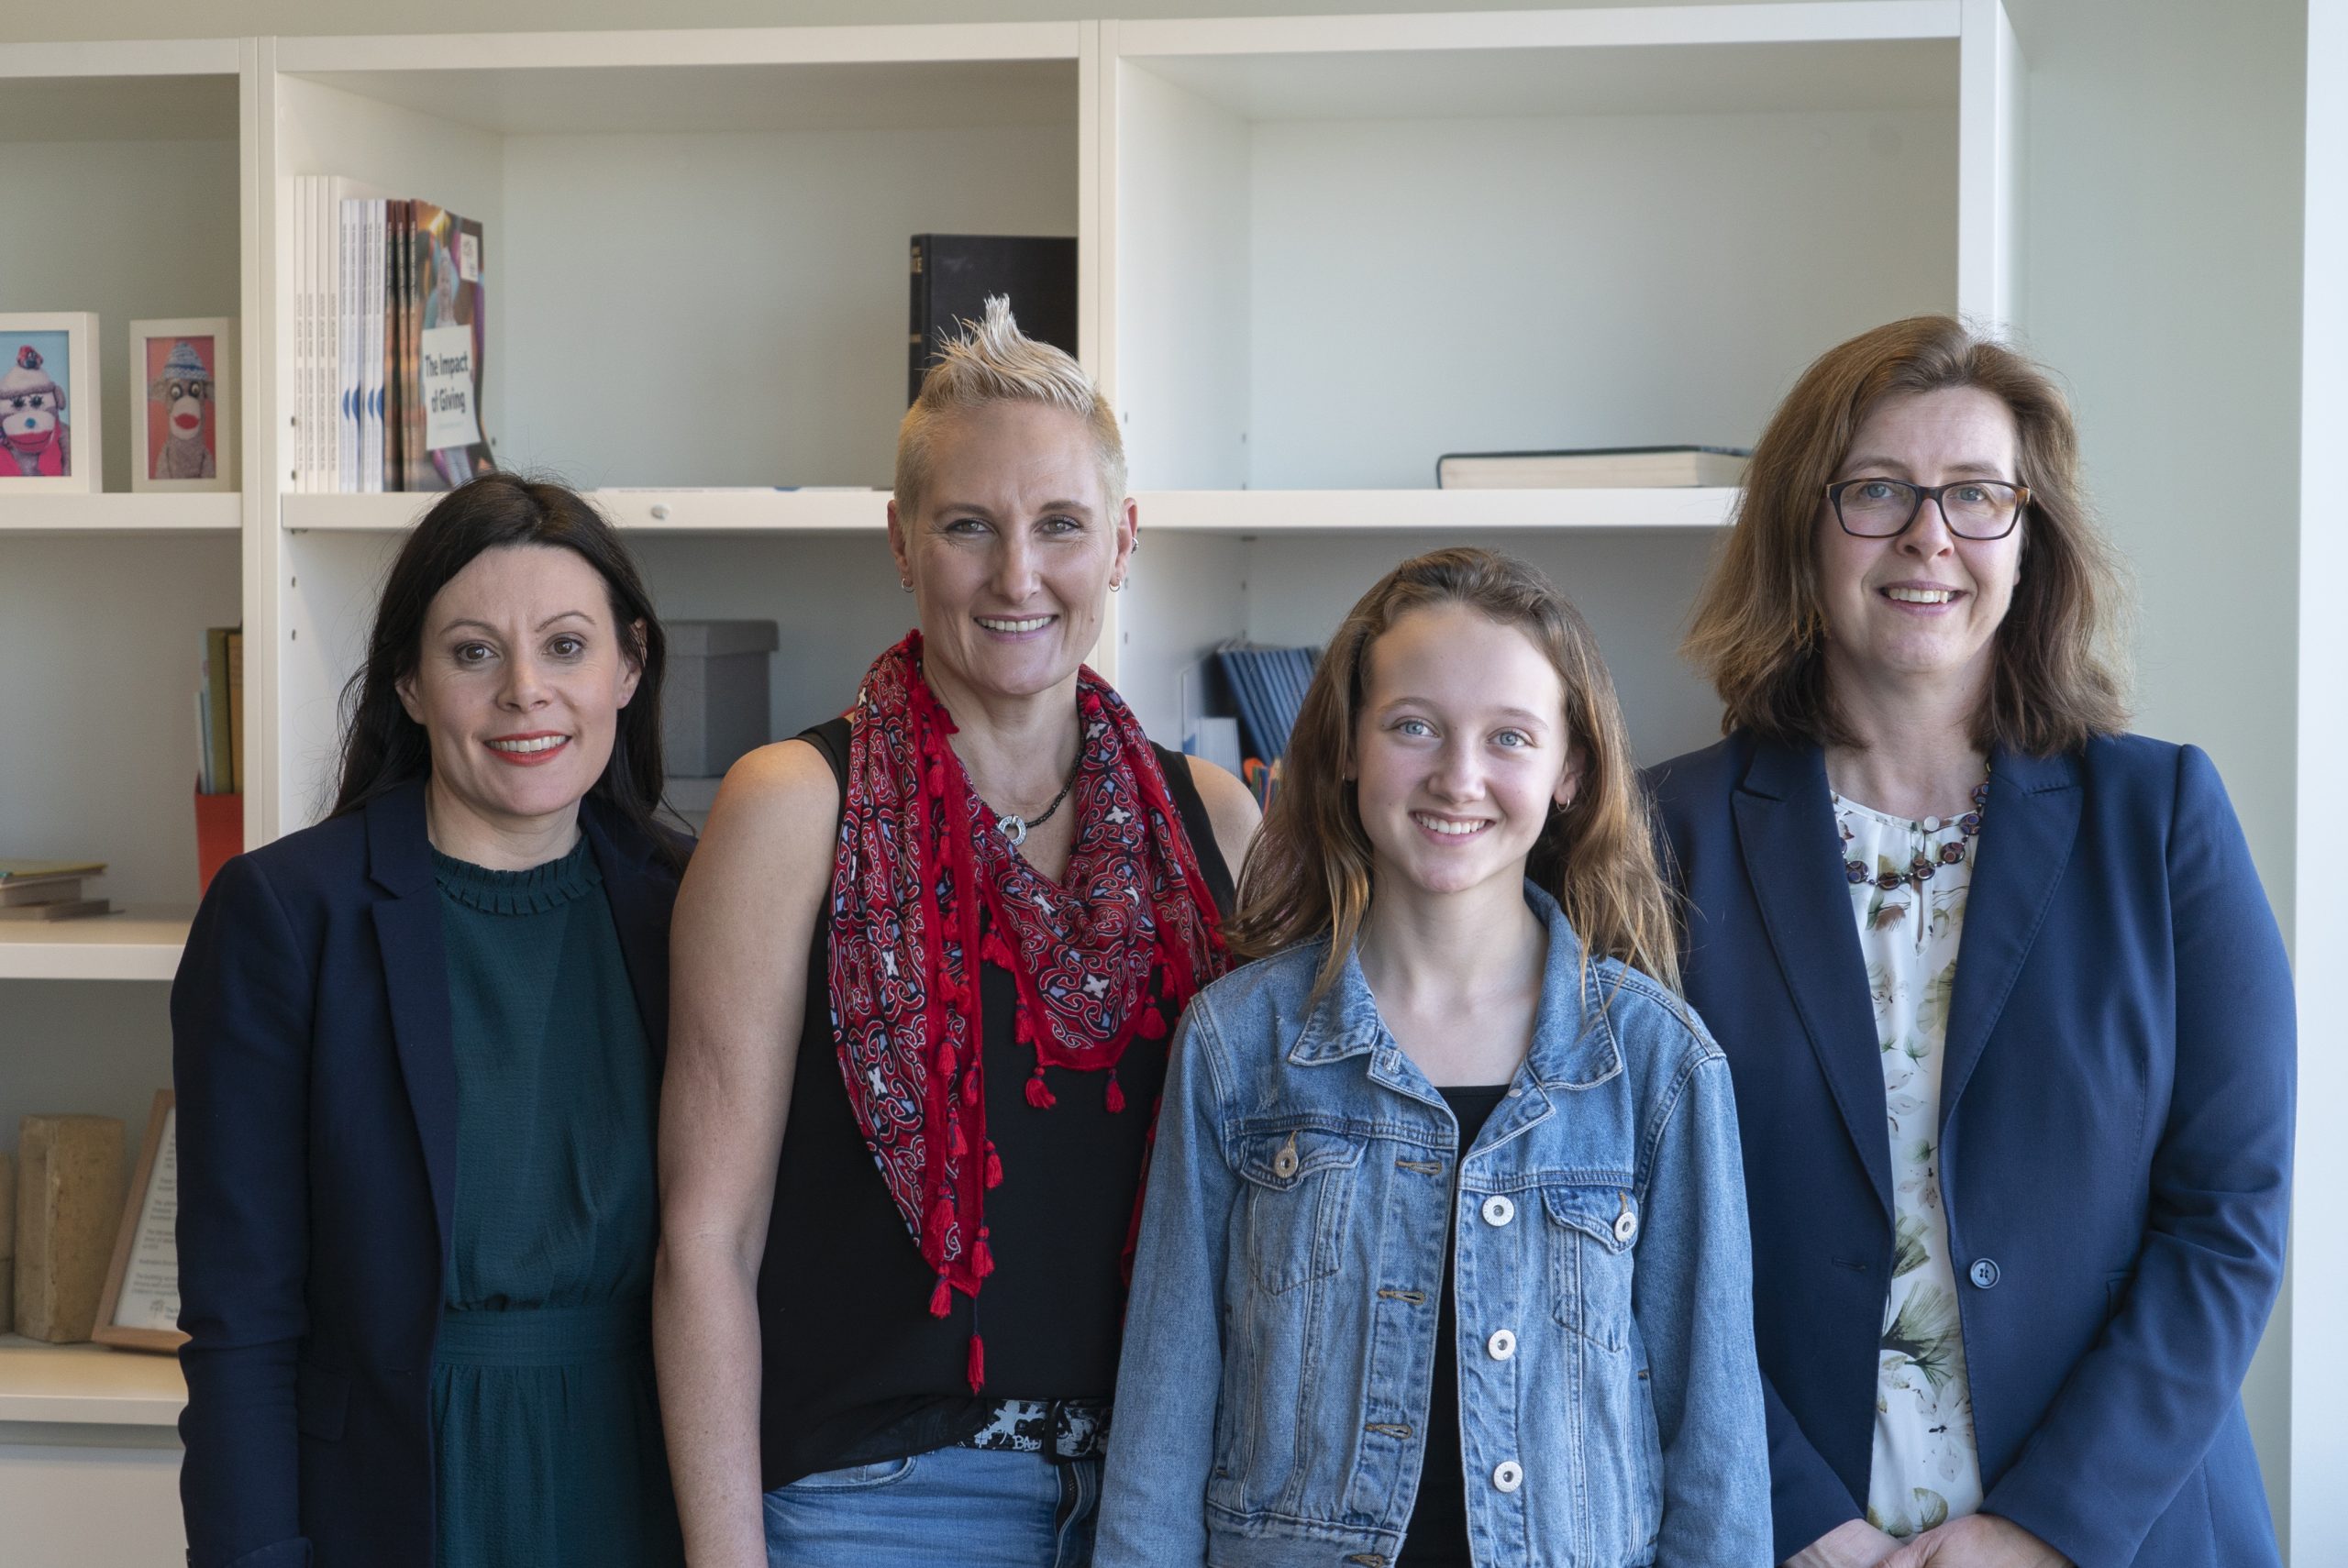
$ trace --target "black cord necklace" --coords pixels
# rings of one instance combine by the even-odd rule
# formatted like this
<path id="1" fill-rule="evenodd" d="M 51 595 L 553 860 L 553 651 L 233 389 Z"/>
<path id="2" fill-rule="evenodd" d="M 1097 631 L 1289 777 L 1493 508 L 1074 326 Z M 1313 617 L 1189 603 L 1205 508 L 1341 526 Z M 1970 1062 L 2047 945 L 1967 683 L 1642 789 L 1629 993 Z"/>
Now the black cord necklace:
<path id="1" fill-rule="evenodd" d="M 998 814 L 996 827 L 1011 846 L 1016 848 L 1022 846 L 1030 830 L 1042 824 L 1050 819 L 1069 794 L 1081 769 L 1083 752 L 1080 743 L 1078 757 L 1060 790 L 1041 812 L 1032 817 L 1024 817 L 1018 813 Z"/>

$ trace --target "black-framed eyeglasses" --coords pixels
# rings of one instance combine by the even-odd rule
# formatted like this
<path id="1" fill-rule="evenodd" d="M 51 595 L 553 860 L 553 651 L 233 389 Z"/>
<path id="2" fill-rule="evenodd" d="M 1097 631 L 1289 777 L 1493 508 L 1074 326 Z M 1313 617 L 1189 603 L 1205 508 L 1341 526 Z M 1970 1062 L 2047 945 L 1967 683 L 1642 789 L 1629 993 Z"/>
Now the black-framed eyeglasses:
<path id="1" fill-rule="evenodd" d="M 1882 477 L 1864 477 L 1830 483 L 1824 491 L 1845 534 L 1876 538 L 1900 536 L 1914 523 L 1928 498 L 1939 507 L 1949 532 L 1959 538 L 1991 541 L 2010 534 L 2030 494 L 2027 487 L 2008 481 L 1970 480 L 1927 487 Z"/>

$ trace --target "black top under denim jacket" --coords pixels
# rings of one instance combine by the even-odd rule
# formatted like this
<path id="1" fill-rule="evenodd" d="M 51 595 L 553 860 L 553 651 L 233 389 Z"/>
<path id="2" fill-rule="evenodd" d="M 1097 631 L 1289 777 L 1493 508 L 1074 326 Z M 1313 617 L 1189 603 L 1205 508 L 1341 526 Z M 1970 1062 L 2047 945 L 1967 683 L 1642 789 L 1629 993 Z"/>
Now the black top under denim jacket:
<path id="1" fill-rule="evenodd" d="M 987 1128 L 1003 1160 L 1004 1182 L 986 1196 L 995 1267 L 979 1305 L 957 1292 L 946 1319 L 927 1311 L 936 1274 L 922 1258 L 872 1160 L 842 1085 L 828 993 L 828 896 L 811 944 L 801 1041 L 758 1295 L 763 1349 L 761 1414 L 762 1485 L 769 1489 L 820 1471 L 906 1457 L 963 1440 L 983 1426 L 1001 1399 L 1108 1400 L 1114 1391 L 1124 1296 L 1123 1259 L 1171 1038 L 1132 1040 L 1118 1066 L 1127 1109 L 1105 1110 L 1106 1075 L 1046 1068 L 1057 1105 L 1040 1112 L 1024 1099 L 1034 1055 L 1014 1042 L 1013 977 L 990 964 L 980 969 Z M 1234 886 L 1184 756 L 1153 748 L 1220 914 L 1229 915 Z M 843 717 L 803 733 L 829 759 L 845 797 L 849 726 Z M 973 1397 L 965 1375 L 973 1327 L 985 1337 L 988 1375 L 983 1394 Z"/>

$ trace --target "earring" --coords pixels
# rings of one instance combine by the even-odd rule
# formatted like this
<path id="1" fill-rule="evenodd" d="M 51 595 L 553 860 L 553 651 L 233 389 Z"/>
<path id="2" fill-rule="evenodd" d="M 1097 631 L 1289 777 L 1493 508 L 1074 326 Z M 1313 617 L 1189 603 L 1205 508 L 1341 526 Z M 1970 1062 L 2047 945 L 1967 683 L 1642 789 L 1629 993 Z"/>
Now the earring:
<path id="1" fill-rule="evenodd" d="M 909 593 L 913 591 L 914 586 L 909 579 L 901 579 L 901 589 L 905 592 Z"/>
<path id="2" fill-rule="evenodd" d="M 1109 586 L 1111 592 L 1121 592 L 1124 584 L 1121 579 L 1111 582 Z"/>

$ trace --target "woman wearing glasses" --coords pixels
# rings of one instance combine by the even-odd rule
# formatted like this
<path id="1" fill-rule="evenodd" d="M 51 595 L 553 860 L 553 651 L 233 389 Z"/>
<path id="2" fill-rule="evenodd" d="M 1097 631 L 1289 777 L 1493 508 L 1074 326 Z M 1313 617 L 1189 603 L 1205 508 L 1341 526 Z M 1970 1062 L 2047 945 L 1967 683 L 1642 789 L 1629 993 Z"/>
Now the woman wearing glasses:
<path id="1" fill-rule="evenodd" d="M 1943 316 L 1899 321 L 1840 345 L 1808 369 L 1761 438 L 1729 543 L 1700 601 L 1687 648 L 1724 700 L 1726 739 L 1656 769 L 1654 782 L 1688 898 L 1687 996 L 1717 1031 L 1738 1091 L 1755 1269 L 1756 1342 L 1768 1404 L 1776 1554 L 1801 1568 L 2025 1568 L 2276 1564 L 2278 1553 L 2238 1391 L 2279 1286 L 2288 1200 L 2295 1034 L 2291 981 L 2274 920 L 2217 773 L 2202 752 L 2124 734 L 2123 681 L 2108 645 L 2121 593 L 2116 561 L 2087 516 L 2069 409 L 2042 370 Z"/>

